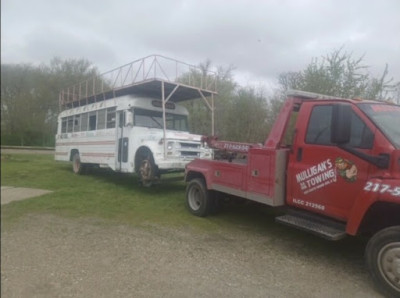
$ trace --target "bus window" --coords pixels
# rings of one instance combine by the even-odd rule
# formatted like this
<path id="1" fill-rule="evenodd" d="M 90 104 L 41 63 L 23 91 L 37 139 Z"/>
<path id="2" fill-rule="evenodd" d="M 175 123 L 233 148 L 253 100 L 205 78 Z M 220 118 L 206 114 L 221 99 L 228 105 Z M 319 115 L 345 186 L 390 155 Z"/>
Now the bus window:
<path id="1" fill-rule="evenodd" d="M 87 131 L 88 129 L 88 113 L 85 113 L 81 115 L 81 131 Z"/>
<path id="2" fill-rule="evenodd" d="M 98 131 L 100 129 L 105 129 L 106 125 L 106 110 L 104 109 L 100 110 L 99 110 L 97 114 L 98 118 L 97 123 L 97 127 Z"/>
<path id="3" fill-rule="evenodd" d="M 67 131 L 67 118 L 66 117 L 62 118 L 62 120 L 61 133 L 66 133 Z"/>
<path id="4" fill-rule="evenodd" d="M 116 108 L 114 107 L 112 108 L 108 108 L 107 111 L 107 127 L 105 128 L 115 128 L 116 112 Z"/>
<path id="5" fill-rule="evenodd" d="M 124 115 L 125 115 L 123 111 L 120 111 L 119 114 L 119 122 L 118 126 L 119 125 L 118 127 L 122 128 L 124 125 L 125 119 Z"/>
<path id="6" fill-rule="evenodd" d="M 80 116 L 82 115 L 75 115 L 74 118 L 74 126 L 73 131 L 75 132 L 79 132 L 80 130 Z"/>
<path id="7" fill-rule="evenodd" d="M 69 116 L 68 118 L 67 116 L 67 132 L 72 132 L 73 130 L 73 116 Z"/>
<path id="8" fill-rule="evenodd" d="M 89 130 L 96 130 L 96 112 L 90 112 L 89 115 Z"/>

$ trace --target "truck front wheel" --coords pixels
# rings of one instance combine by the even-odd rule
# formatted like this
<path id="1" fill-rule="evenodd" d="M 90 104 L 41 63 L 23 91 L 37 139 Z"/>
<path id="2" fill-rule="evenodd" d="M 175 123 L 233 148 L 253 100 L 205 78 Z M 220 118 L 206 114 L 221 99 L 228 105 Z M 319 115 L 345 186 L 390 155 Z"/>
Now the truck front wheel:
<path id="1" fill-rule="evenodd" d="M 366 248 L 366 263 L 371 276 L 378 288 L 379 288 L 390 297 L 400 297 L 400 226 L 395 226 L 393 227 L 385 228 L 374 235 L 369 241 Z"/>
<path id="2" fill-rule="evenodd" d="M 197 216 L 204 217 L 209 214 L 212 207 L 212 200 L 210 191 L 206 187 L 204 179 L 200 178 L 197 178 L 190 181 L 187 187 L 186 192 L 186 204 L 188 209 L 192 214 Z"/>

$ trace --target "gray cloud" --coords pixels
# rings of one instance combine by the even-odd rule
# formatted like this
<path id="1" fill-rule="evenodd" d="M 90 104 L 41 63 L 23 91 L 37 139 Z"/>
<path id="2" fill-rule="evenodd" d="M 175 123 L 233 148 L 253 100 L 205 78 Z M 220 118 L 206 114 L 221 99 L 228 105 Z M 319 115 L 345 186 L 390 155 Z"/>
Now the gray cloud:
<path id="1" fill-rule="evenodd" d="M 400 17 L 400 2 L 396 0 L 368 1 L 364 0 L 344 1 L 291 0 L 281 1 L 213 1 L 209 0 L 197 1 L 131 1 L 127 0 L 111 1 L 104 0 L 92 1 L 42 0 L 32 1 L 15 0 L 2 3 L 2 63 L 46 62 L 54 56 L 65 58 L 87 58 L 104 71 L 150 54 L 159 53 L 192 63 L 199 63 L 209 58 L 217 65 L 235 65 L 238 73 L 250 80 L 273 80 L 280 72 L 301 70 L 314 57 L 321 56 L 341 47 L 359 57 L 365 54 L 365 61 L 374 73 L 380 74 L 388 62 L 391 75 L 400 81 Z"/>

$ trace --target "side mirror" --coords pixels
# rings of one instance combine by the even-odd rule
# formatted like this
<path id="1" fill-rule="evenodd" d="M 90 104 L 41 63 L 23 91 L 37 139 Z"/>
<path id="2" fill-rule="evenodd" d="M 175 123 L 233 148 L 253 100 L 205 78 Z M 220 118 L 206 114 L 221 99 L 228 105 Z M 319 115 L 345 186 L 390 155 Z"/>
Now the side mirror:
<path id="1" fill-rule="evenodd" d="M 133 113 L 130 111 L 125 111 L 125 126 L 133 126 Z"/>
<path id="2" fill-rule="evenodd" d="M 331 142 L 335 144 L 344 144 L 350 142 L 351 127 L 352 109 L 350 105 L 344 103 L 334 104 L 333 109 L 331 127 Z"/>

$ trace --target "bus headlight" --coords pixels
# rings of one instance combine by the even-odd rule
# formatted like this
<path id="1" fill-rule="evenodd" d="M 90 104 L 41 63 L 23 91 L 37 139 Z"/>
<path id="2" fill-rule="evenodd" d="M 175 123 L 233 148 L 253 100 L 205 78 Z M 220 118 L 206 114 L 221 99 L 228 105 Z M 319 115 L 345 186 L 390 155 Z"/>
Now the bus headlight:
<path id="1" fill-rule="evenodd" d="M 168 142 L 167 145 L 167 150 L 172 151 L 174 146 L 174 142 Z"/>

